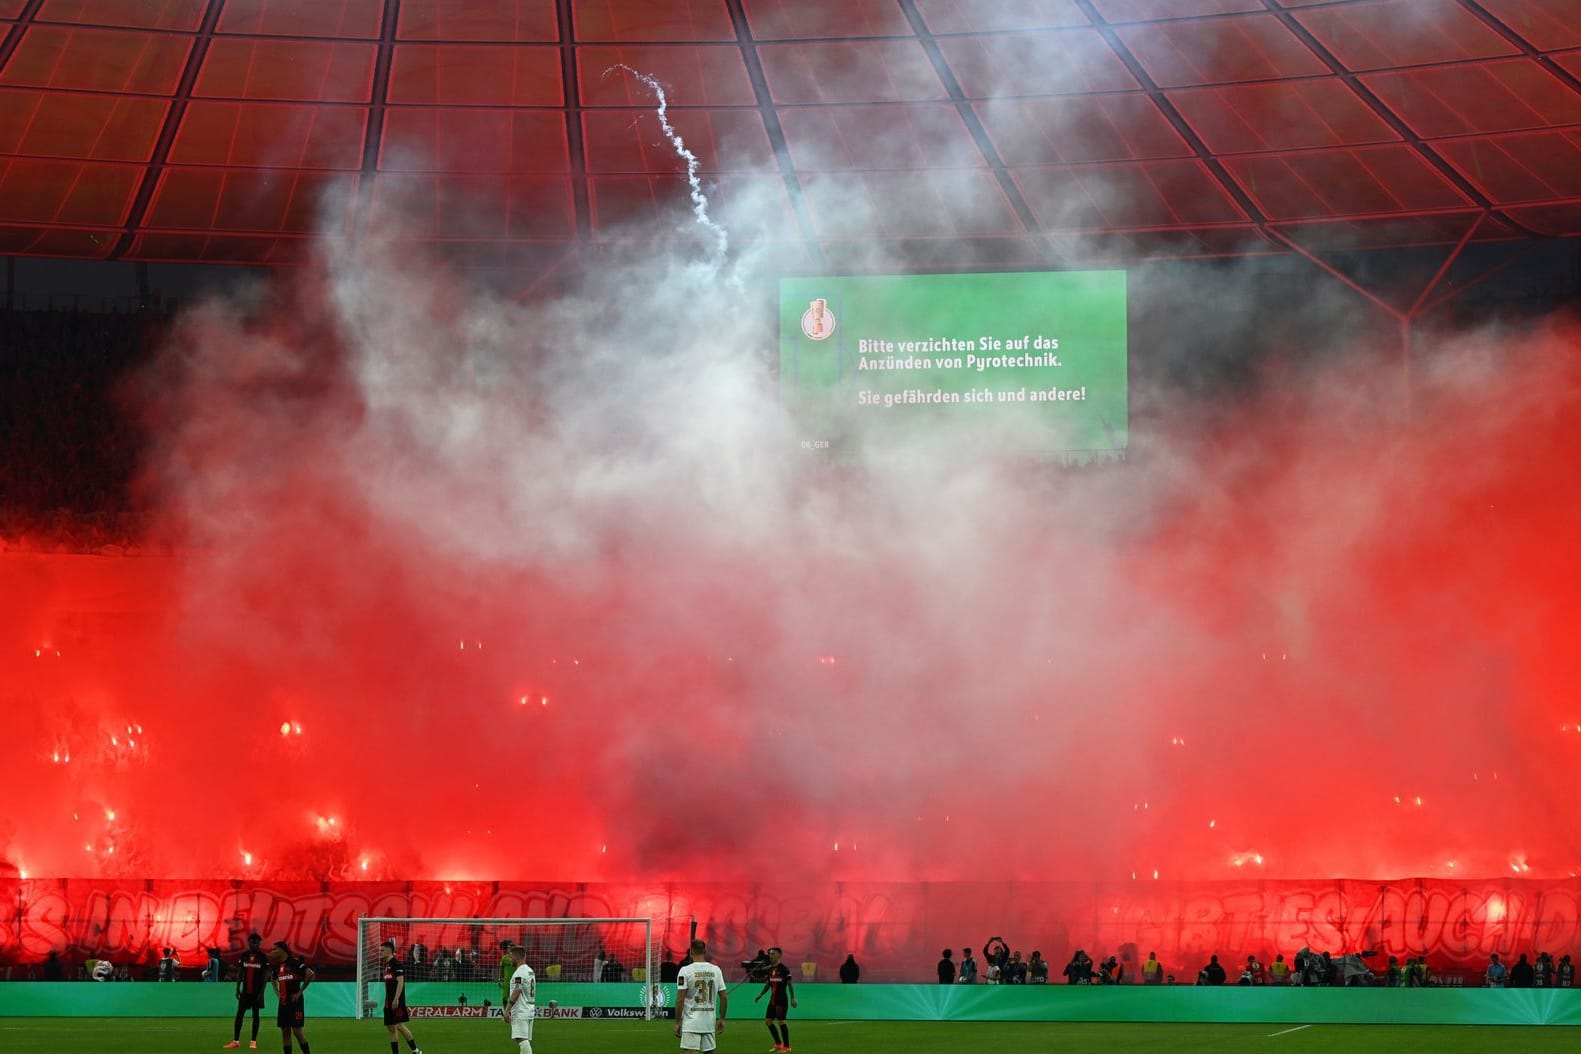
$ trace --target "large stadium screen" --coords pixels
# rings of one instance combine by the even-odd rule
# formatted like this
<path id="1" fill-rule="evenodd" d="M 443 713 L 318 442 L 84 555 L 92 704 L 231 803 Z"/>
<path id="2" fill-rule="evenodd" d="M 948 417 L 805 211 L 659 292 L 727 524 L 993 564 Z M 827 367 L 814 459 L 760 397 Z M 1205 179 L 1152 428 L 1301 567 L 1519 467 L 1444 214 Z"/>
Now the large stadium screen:
<path id="1" fill-rule="evenodd" d="M 780 387 L 798 422 L 803 449 L 842 451 L 858 435 L 885 443 L 923 435 L 974 442 L 1016 453 L 1109 455 L 1125 450 L 1127 442 L 1127 320 L 1125 272 L 1107 271 L 783 278 L 780 283 Z"/>

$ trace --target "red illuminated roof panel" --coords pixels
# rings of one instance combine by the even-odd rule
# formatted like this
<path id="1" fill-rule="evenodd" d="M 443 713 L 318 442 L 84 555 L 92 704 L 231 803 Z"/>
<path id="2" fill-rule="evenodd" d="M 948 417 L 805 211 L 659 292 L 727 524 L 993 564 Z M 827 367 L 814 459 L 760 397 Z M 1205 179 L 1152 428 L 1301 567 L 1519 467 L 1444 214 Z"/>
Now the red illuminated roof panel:
<path id="1" fill-rule="evenodd" d="M 757 40 L 870 37 L 910 35 L 911 27 L 899 5 L 890 0 L 745 0 L 744 7 L 752 35 Z"/>
<path id="2" fill-rule="evenodd" d="M 683 41 L 690 42 L 735 40 L 736 36 L 724 0 L 569 0 L 578 41 L 609 42 Z"/>
<path id="3" fill-rule="evenodd" d="M 1318 78 L 1287 82 L 1269 82 L 1229 87 L 1172 90 L 1168 97 L 1212 152 L 1224 154 L 1351 145 L 1397 140 L 1400 136 L 1359 96 L 1338 78 Z"/>
<path id="4" fill-rule="evenodd" d="M 1259 0 L 1093 0 L 1095 9 L 1104 20 L 1111 23 L 1187 18 L 1235 13 L 1259 12 L 1267 10 Z"/>
<path id="5" fill-rule="evenodd" d="M 370 99 L 376 48 L 369 44 L 272 39 L 216 38 L 211 42 L 192 93 L 198 97 L 283 101 L 367 103 Z"/>
<path id="6" fill-rule="evenodd" d="M 1294 16 L 1349 69 L 1358 71 L 1489 58 L 1514 54 L 1519 50 L 1454 0 L 1358 0 L 1358 2 L 1305 9 Z"/>
<path id="7" fill-rule="evenodd" d="M 321 228 L 321 208 L 326 201 L 343 200 L 356 185 L 356 176 L 322 173 L 282 171 L 252 171 L 173 167 L 165 170 L 155 190 L 148 216 L 148 226 L 161 228 L 311 234 Z"/>
<path id="8" fill-rule="evenodd" d="M 874 106 L 806 107 L 780 110 L 780 119 L 793 163 L 802 171 L 898 170 L 983 167 L 987 164 L 956 108 L 948 103 Z"/>
<path id="9" fill-rule="evenodd" d="M 114 247 L 120 232 L 107 228 L 91 228 L 37 225 L 17 225 L 0 223 L 0 254 L 48 256 L 90 259 L 102 259 L 108 256 Z"/>
<path id="10" fill-rule="evenodd" d="M 1320 75 L 1329 72 L 1328 67 L 1273 15 L 1263 14 L 1187 21 L 1129 25 L 1116 30 L 1124 43 L 1136 56 L 1157 84 L 1162 88 Z"/>
<path id="11" fill-rule="evenodd" d="M 308 240 L 300 236 L 261 236 L 184 232 L 146 231 L 134 237 L 129 255 L 140 260 L 178 262 L 202 262 L 255 265 L 289 264 L 298 262 L 306 252 Z"/>
<path id="12" fill-rule="evenodd" d="M 1133 160 L 1190 156 L 1192 149 L 1149 98 L 1133 94 L 997 100 L 977 103 L 975 108 L 1001 159 L 1008 165 Z"/>
<path id="13" fill-rule="evenodd" d="M 1364 250 L 1401 246 L 1430 246 L 1456 242 L 1465 235 L 1481 213 L 1463 210 L 1404 217 L 1380 217 L 1334 220 L 1285 222 L 1277 225 L 1277 230 L 1315 252 Z M 1514 231 L 1501 223 L 1485 219 L 1477 229 L 1475 241 L 1509 237 Z"/>
<path id="14" fill-rule="evenodd" d="M 382 171 L 440 172 L 498 174 L 570 173 L 570 165 L 564 114 L 559 110 L 403 108 L 391 108 L 385 115 L 379 166 Z"/>
<path id="15" fill-rule="evenodd" d="M 171 102 L 167 100 L 140 96 L 82 95 L 19 89 L 0 89 L 0 155 L 112 161 L 148 162 Z"/>
<path id="16" fill-rule="evenodd" d="M 396 46 L 387 95 L 390 103 L 419 105 L 494 106 L 558 106 L 564 104 L 560 49 L 551 46 L 443 45 L 413 43 Z"/>
<path id="17" fill-rule="evenodd" d="M 972 98 L 998 98 L 1035 95 L 1111 92 L 1137 89 L 1141 84 L 1097 31 L 1071 31 L 953 37 L 941 39 L 938 45 L 965 96 Z"/>
<path id="18" fill-rule="evenodd" d="M 542 175 L 424 175 L 404 174 L 379 174 L 374 185 L 374 202 L 413 223 L 416 232 L 431 237 L 488 240 L 565 240 L 574 233 L 570 184 L 567 177 Z"/>
<path id="19" fill-rule="evenodd" d="M 1429 137 L 1490 133 L 1581 123 L 1581 95 L 1531 59 L 1514 59 L 1469 66 L 1460 65 L 1365 75 L 1362 81 L 1419 134 Z"/>
<path id="20" fill-rule="evenodd" d="M 97 26 L 192 31 L 198 29 L 207 0 L 45 0 L 34 17 L 41 22 L 64 22 Z"/>
<path id="21" fill-rule="evenodd" d="M 1581 51 L 1570 51 L 1555 54 L 1550 57 L 1552 62 L 1574 77 L 1581 79 Z"/>
<path id="22" fill-rule="evenodd" d="M 399 12 L 398 37 L 404 40 L 508 42 L 547 42 L 557 40 L 560 34 L 554 0 L 403 0 Z"/>
<path id="23" fill-rule="evenodd" d="M 1459 190 L 1414 150 L 1403 144 L 1346 149 L 1225 158 L 1224 164 L 1234 178 L 1270 219 L 1303 219 L 1344 216 L 1365 216 L 1463 208 L 1470 203 Z"/>
<path id="24" fill-rule="evenodd" d="M 687 163 L 679 156 L 651 110 L 627 111 L 610 109 L 583 113 L 588 172 L 604 174 L 630 173 L 659 174 L 685 173 Z M 748 171 L 775 171 L 775 158 L 762 117 L 755 109 L 711 110 L 679 110 L 670 115 L 672 125 L 698 160 L 701 172 Z"/>
<path id="25" fill-rule="evenodd" d="M 1543 51 L 1581 46 L 1581 25 L 1577 24 L 1575 0 L 1481 0 L 1482 7 L 1526 42 Z"/>
<path id="26" fill-rule="evenodd" d="M 0 72 L 0 84 L 131 94 L 171 95 L 176 89 L 193 37 L 173 34 L 35 25 L 28 27 L 11 59 Z"/>
<path id="27" fill-rule="evenodd" d="M 243 168 L 286 168 L 354 170 L 360 167 L 367 112 L 359 107 L 264 103 L 244 103 L 194 100 L 189 106 L 169 154 L 171 164 L 221 166 Z"/>
<path id="28" fill-rule="evenodd" d="M 933 34 L 943 34 L 1040 30 L 1091 25 L 1090 21 L 1074 0 L 914 0 L 916 8 Z"/>
<path id="29" fill-rule="evenodd" d="M 1518 207 L 1510 210 L 1511 216 L 1527 228 L 1542 234 L 1554 236 L 1581 236 L 1581 203 Z"/>
<path id="30" fill-rule="evenodd" d="M 673 175 L 596 175 L 589 179 L 591 215 L 594 237 L 601 239 L 616 239 L 629 236 L 652 237 L 652 227 L 645 226 L 659 219 L 684 220 L 691 208 L 685 178 Z M 723 173 L 711 180 L 711 215 L 727 224 L 739 203 L 748 207 L 763 237 L 793 241 L 800 237 L 782 179 L 748 174 Z M 682 228 L 692 237 L 690 226 Z"/>
<path id="31" fill-rule="evenodd" d="M 384 3 L 365 0 L 249 0 L 239 3 L 232 0 L 223 7 L 217 27 L 219 33 L 305 37 L 356 38 L 363 39 L 379 37 Z M 422 5 L 423 0 L 405 0 L 401 9 Z"/>
<path id="32" fill-rule="evenodd" d="M 1015 180 L 1041 225 L 1048 230 L 1089 230 L 1167 228 L 1242 223 L 1248 218 L 1200 162 L 1184 160 L 1104 165 L 1040 166 L 1011 169 Z"/>
<path id="33" fill-rule="evenodd" d="M 816 235 L 827 239 L 849 234 L 848 218 L 856 208 L 868 219 L 868 229 L 877 237 L 935 237 L 958 238 L 1014 234 L 1025 230 L 992 174 L 986 171 L 932 171 L 912 172 L 866 172 L 827 174 L 812 173 L 805 177 L 805 194 Z"/>
<path id="34" fill-rule="evenodd" d="M 111 226 L 123 223 L 143 170 L 138 166 L 20 158 L 0 160 L 0 222 Z"/>
<path id="35" fill-rule="evenodd" d="M 1581 132 L 1573 130 L 1521 134 L 1458 140 L 1437 144 L 1436 148 L 1470 181 L 1497 203 L 1522 204 L 1557 199 L 1581 199 Z"/>
<path id="36" fill-rule="evenodd" d="M 1192 256 L 1289 251 L 1281 233 L 1329 248 L 1455 243 L 1475 219 L 1477 239 L 1577 233 L 1581 167 L 1581 1 L 1538 0 L 398 0 L 0 0 L 0 117 L 0 251 L 82 256 L 286 262 L 327 222 L 352 224 L 366 202 L 402 208 L 415 239 L 467 260 L 559 260 L 583 242 L 646 236 L 632 221 L 663 216 L 667 238 L 698 239 L 684 163 L 657 120 L 657 93 L 624 64 L 660 82 L 673 124 L 697 160 L 712 212 L 741 244 L 768 237 L 785 257 L 817 266 L 867 266 L 876 255 L 919 266 L 1057 264 L 1149 254 Z"/>
<path id="37" fill-rule="evenodd" d="M 732 46 L 685 46 L 619 47 L 585 46 L 577 49 L 580 100 L 584 106 L 655 108 L 657 101 L 653 88 L 621 66 L 643 72 L 662 86 L 670 106 L 707 106 L 752 105 L 756 98 L 740 49 Z"/>
<path id="38" fill-rule="evenodd" d="M 802 44 L 770 44 L 758 48 L 772 98 L 779 104 L 840 103 L 920 101 L 943 98 L 947 92 L 918 41 L 858 40 Z"/>

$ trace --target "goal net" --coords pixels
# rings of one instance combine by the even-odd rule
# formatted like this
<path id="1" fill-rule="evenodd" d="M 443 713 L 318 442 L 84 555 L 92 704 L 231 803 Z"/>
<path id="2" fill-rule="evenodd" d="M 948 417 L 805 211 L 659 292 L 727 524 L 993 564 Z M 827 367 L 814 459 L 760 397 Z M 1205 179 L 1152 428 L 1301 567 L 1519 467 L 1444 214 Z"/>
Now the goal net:
<path id="1" fill-rule="evenodd" d="M 407 1002 L 417 1017 L 498 1017 L 505 999 L 505 982 L 512 970 L 503 966 L 505 942 L 526 948 L 525 962 L 536 972 L 538 1015 L 562 1017 L 652 1017 L 664 1012 L 668 995 L 660 983 L 664 959 L 675 961 L 692 937 L 692 919 L 616 918 L 363 918 L 358 922 L 358 1018 L 382 1015 L 384 962 L 383 941 L 392 940 L 405 977 Z"/>

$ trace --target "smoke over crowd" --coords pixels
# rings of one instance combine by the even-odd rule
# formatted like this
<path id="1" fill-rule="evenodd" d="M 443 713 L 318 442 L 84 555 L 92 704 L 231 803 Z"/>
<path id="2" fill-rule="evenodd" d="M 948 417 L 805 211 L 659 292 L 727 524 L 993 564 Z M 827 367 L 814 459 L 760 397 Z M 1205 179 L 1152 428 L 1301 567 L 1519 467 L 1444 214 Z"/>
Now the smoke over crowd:
<path id="1" fill-rule="evenodd" d="M 840 461 L 804 456 L 774 379 L 773 276 L 791 266 L 779 208 L 746 191 L 715 202 L 734 254 L 720 260 L 693 231 L 684 193 L 662 228 L 586 255 L 551 293 L 504 297 L 418 246 L 397 208 L 347 224 L 333 201 L 310 267 L 188 309 L 135 388 L 150 451 L 138 488 L 156 537 L 176 541 L 175 555 L 111 561 L 3 557 L 5 681 L 0 761 L 20 787 L 0 852 L 29 875 L 622 879 L 1064 879 L 1573 874 L 1580 828 L 1566 790 L 1581 731 L 1573 690 L 1580 405 L 1569 325 L 1439 332 L 1423 342 L 1406 401 L 1396 343 L 1349 290 L 1314 279 L 1298 305 L 1262 303 L 1248 264 L 1207 273 L 1152 262 L 1132 272 L 1133 446 L 1124 463 L 1074 468 L 1002 453 L 985 436 L 941 426 L 904 449 L 862 440 Z M 861 266 L 882 268 L 885 242 L 861 206 L 816 198 L 812 207 L 873 238 Z M 1206 300 L 1170 327 L 1155 314 L 1186 299 Z"/>

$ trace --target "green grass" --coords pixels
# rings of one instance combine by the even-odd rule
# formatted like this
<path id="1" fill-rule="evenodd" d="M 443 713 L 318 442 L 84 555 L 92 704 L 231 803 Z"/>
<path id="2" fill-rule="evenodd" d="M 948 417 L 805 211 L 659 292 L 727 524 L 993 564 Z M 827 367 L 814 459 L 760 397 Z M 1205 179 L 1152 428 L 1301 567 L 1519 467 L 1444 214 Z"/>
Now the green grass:
<path id="1" fill-rule="evenodd" d="M 798 1054 L 954 1054 L 975 1050 L 1019 1052 L 1053 1051 L 1164 1054 L 1234 1051 L 1353 1053 L 1413 1051 L 1480 1054 L 1506 1047 L 1526 1054 L 1575 1049 L 1581 1041 L 1581 1029 L 1466 1026 L 1393 1026 L 1315 1025 L 1281 1035 L 1290 1026 L 1233 1024 L 949 1023 L 797 1022 L 792 1018 L 792 1042 Z M 13 1018 L 0 1021 L 0 1050 L 42 1054 L 112 1051 L 116 1054 L 182 1054 L 189 1051 L 217 1051 L 230 1037 L 231 1019 L 93 1019 Z M 667 1022 L 603 1022 L 546 1020 L 535 1025 L 534 1054 L 676 1054 L 678 1047 Z M 413 1030 L 425 1054 L 515 1054 L 503 1021 L 414 1021 Z M 309 1023 L 308 1034 L 314 1054 L 388 1051 L 386 1035 L 380 1023 L 327 1020 Z M 760 1018 L 732 1022 L 719 1043 L 720 1054 L 762 1054 L 772 1045 Z M 258 1047 L 265 1054 L 281 1052 L 280 1032 L 265 1024 Z"/>

